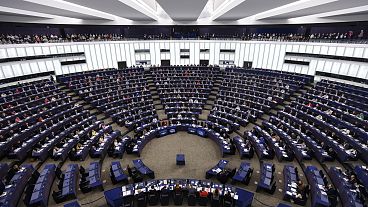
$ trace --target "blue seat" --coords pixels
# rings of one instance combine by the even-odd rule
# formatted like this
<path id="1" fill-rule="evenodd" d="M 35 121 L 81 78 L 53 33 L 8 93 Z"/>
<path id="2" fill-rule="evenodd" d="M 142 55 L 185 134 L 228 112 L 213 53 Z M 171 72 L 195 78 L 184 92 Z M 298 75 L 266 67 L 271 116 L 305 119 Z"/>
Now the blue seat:
<path id="1" fill-rule="evenodd" d="M 244 162 L 243 161 L 240 165 L 239 169 L 237 170 L 235 174 L 232 178 L 232 184 L 235 184 L 236 182 L 240 182 L 246 185 L 248 185 L 253 171 L 253 167 L 252 169 L 250 163 Z"/>
<path id="2" fill-rule="evenodd" d="M 38 206 L 36 205 L 43 206 L 47 206 L 48 204 L 48 200 L 50 193 L 53 181 L 54 181 L 56 174 L 56 165 L 52 164 L 47 164 L 44 168 L 37 180 L 30 198 L 29 205 L 34 206 Z"/>
<path id="3" fill-rule="evenodd" d="M 276 183 L 274 179 L 274 174 L 275 168 L 274 164 L 261 162 L 260 177 L 260 179 L 257 186 L 257 190 L 255 191 L 263 190 L 268 193 L 273 194 L 276 188 Z"/>
<path id="4" fill-rule="evenodd" d="M 122 182 L 127 183 L 128 183 L 128 176 L 125 174 L 124 173 L 120 163 L 120 161 L 113 161 L 111 164 L 110 172 L 110 176 L 113 183 L 114 184 Z"/>
<path id="5" fill-rule="evenodd" d="M 153 179 L 154 179 L 155 175 L 154 176 L 154 171 L 153 171 L 145 165 L 141 159 L 137 159 L 132 161 L 134 166 L 135 166 L 135 167 L 140 173 L 149 177 Z"/>

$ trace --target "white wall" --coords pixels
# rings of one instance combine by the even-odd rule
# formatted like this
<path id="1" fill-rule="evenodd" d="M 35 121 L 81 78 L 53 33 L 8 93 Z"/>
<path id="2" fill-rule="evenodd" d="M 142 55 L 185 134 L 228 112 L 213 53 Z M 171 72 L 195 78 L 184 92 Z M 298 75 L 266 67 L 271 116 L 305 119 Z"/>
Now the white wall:
<path id="1" fill-rule="evenodd" d="M 318 43 L 286 42 L 246 41 L 206 40 L 156 40 L 154 41 L 125 41 L 62 43 L 38 44 L 16 45 L 0 45 L 0 58 L 74 52 L 85 52 L 86 64 L 61 66 L 59 59 L 49 59 L 19 62 L 7 63 L 0 64 L 0 79 L 7 78 L 46 71 L 54 71 L 57 75 L 62 74 L 104 68 L 117 68 L 117 61 L 126 61 L 128 66 L 135 65 L 137 60 L 150 60 L 152 65 L 159 65 L 162 59 L 170 59 L 172 65 L 197 64 L 203 59 L 209 60 L 209 63 L 218 65 L 220 60 L 232 60 L 236 66 L 243 66 L 243 61 L 253 61 L 253 67 L 295 72 L 312 75 L 317 71 L 329 72 L 356 77 L 368 79 L 368 64 L 356 62 L 294 57 L 289 56 L 285 57 L 285 52 L 292 52 L 324 54 L 355 57 L 368 58 L 368 45 L 356 44 Z M 296 60 L 306 60 L 310 61 L 310 66 L 303 66 L 291 64 L 284 64 L 284 58 Z M 180 49 L 190 49 L 190 59 L 180 59 Z M 136 54 L 133 52 L 137 49 L 149 49 L 151 53 Z M 220 49 L 235 49 L 235 53 L 220 53 Z M 170 49 L 170 53 L 160 53 L 160 49 Z M 199 49 L 208 49 L 211 51 L 202 54 Z"/>

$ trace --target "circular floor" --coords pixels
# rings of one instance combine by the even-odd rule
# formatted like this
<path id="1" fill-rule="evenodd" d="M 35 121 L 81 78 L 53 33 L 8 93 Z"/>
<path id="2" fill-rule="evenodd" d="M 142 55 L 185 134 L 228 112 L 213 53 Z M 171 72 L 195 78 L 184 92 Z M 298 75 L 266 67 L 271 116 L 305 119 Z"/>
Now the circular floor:
<path id="1" fill-rule="evenodd" d="M 157 178 L 187 178 L 204 179 L 206 171 L 215 165 L 221 158 L 220 150 L 217 144 L 210 139 L 201 137 L 183 132 L 178 132 L 178 133 L 155 139 L 148 143 L 143 150 L 141 157 L 145 164 L 154 170 Z M 180 154 L 185 154 L 186 166 L 180 166 L 176 165 L 176 154 Z"/>

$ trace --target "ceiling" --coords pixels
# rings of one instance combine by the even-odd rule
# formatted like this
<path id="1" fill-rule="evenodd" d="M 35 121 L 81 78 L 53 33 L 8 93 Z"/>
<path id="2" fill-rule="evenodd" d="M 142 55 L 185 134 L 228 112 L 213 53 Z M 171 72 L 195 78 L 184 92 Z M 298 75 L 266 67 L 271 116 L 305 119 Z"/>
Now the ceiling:
<path id="1" fill-rule="evenodd" d="M 355 21 L 367 21 L 368 17 L 368 0 L 0 0 L 0 21 L 7 22 L 37 23 L 48 24 L 68 24 L 135 25 L 251 25 L 274 24 L 297 24 L 320 23 L 342 22 Z"/>
<path id="2" fill-rule="evenodd" d="M 207 0 L 157 0 L 157 1 L 174 21 L 196 21 L 199 16 L 201 13 L 207 2 Z"/>

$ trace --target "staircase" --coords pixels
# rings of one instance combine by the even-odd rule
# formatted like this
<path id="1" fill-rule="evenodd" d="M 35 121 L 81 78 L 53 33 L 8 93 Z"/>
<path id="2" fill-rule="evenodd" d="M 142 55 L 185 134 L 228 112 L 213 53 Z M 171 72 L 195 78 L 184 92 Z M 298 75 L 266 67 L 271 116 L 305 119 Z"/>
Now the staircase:
<path id="1" fill-rule="evenodd" d="M 121 127 L 114 122 L 113 121 L 112 119 L 103 112 L 94 107 L 90 104 L 88 103 L 79 96 L 73 91 L 66 87 L 65 85 L 59 84 L 58 87 L 62 91 L 64 92 L 71 97 L 73 101 L 77 101 L 78 104 L 82 106 L 84 110 L 88 110 L 92 116 L 93 115 L 96 116 L 97 120 L 102 121 L 107 125 L 111 125 L 113 130 L 120 130 L 123 135 L 129 132 L 127 128 L 125 127 Z"/>
<path id="2" fill-rule="evenodd" d="M 202 112 L 199 116 L 199 119 L 203 120 L 207 120 L 211 110 L 212 110 L 214 104 L 217 98 L 218 92 L 219 92 L 219 88 L 222 82 L 223 78 L 222 76 L 218 76 L 214 83 L 208 98 L 205 105 L 204 106 Z"/>
<path id="3" fill-rule="evenodd" d="M 151 94 L 152 96 L 154 106 L 158 115 L 158 119 L 160 120 L 164 120 L 167 119 L 167 116 L 164 110 L 164 107 L 161 102 L 159 97 L 157 89 L 153 80 L 153 76 L 151 72 L 149 71 L 145 71 L 145 76 L 147 79 L 148 86 Z"/>

